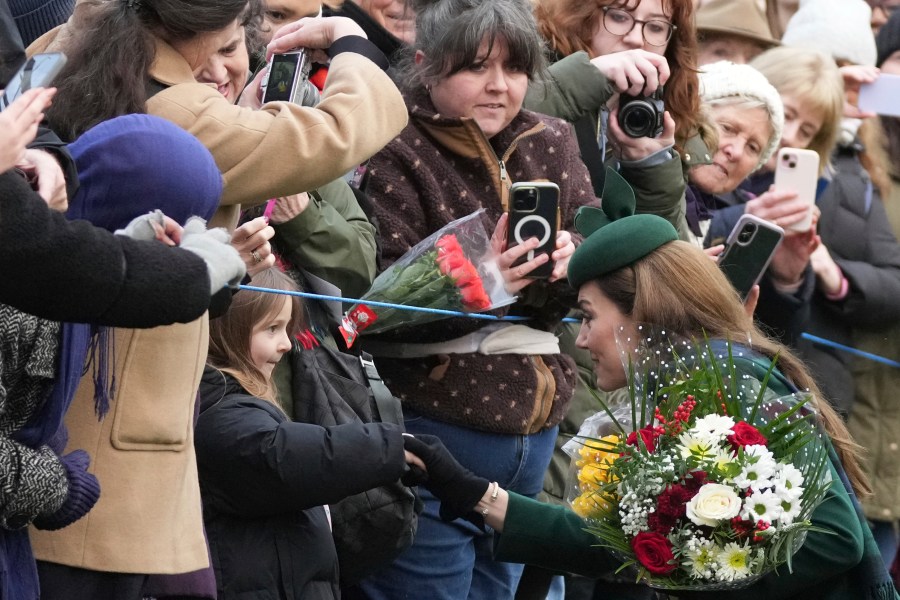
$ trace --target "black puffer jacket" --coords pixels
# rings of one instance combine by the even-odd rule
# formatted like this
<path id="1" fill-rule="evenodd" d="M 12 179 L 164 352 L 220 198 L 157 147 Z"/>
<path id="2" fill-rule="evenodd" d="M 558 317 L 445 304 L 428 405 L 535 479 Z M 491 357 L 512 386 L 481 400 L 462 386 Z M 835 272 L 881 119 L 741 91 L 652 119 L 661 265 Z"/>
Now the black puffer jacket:
<path id="1" fill-rule="evenodd" d="M 324 506 L 361 491 L 398 480 L 406 468 L 401 432 L 397 426 L 382 423 L 341 425 L 327 428 L 309 424 L 291 422 L 275 405 L 250 395 L 230 376 L 207 366 L 200 388 L 200 416 L 194 433 L 205 522 L 217 584 L 219 600 L 334 600 L 339 598 L 337 557 Z"/>

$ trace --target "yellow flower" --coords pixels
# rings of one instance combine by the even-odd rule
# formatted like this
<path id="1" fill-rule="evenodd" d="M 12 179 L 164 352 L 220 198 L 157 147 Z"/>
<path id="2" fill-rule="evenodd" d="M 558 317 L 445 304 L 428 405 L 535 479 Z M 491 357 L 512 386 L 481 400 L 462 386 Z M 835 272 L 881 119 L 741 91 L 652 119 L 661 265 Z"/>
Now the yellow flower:
<path id="1" fill-rule="evenodd" d="M 602 518 L 609 514 L 614 507 L 615 503 L 613 499 L 594 491 L 586 491 L 572 501 L 572 510 L 582 518 Z"/>

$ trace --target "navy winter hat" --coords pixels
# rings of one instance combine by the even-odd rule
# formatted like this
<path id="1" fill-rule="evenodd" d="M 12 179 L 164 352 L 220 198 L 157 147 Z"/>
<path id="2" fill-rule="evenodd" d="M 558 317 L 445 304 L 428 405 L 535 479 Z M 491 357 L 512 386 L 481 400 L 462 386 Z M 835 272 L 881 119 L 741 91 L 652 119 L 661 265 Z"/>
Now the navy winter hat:
<path id="1" fill-rule="evenodd" d="M 876 37 L 877 57 L 876 66 L 880 67 L 887 58 L 896 51 L 900 49 L 900 11 L 894 11 L 889 19 L 880 29 Z"/>
<path id="2" fill-rule="evenodd" d="M 22 38 L 25 48 L 43 34 L 67 21 L 72 14 L 76 0 L 9 0 L 9 4 L 13 18 Z"/>
<path id="3" fill-rule="evenodd" d="M 173 124 L 158 117 L 142 114 L 131 114 L 103 122 L 87 131 L 68 147 L 78 170 L 79 189 L 70 203 L 67 216 L 72 219 L 84 219 L 111 231 L 125 227 L 134 217 L 158 209 L 184 226 L 189 217 L 196 216 L 209 220 L 218 206 L 223 184 L 221 175 L 210 153 L 195 137 Z"/>

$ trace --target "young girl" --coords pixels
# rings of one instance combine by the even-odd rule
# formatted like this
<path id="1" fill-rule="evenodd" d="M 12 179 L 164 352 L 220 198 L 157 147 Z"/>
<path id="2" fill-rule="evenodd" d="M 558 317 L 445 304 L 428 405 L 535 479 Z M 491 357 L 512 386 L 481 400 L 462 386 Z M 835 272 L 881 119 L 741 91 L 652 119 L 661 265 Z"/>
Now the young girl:
<path id="1" fill-rule="evenodd" d="M 229 313 L 210 323 L 210 345 L 208 363 L 200 388 L 200 412 L 195 439 L 204 516 L 220 600 L 256 597 L 314 600 L 339 598 L 338 563 L 325 504 L 400 479 L 413 457 L 404 451 L 400 427 L 379 423 L 341 425 L 327 428 L 311 424 L 291 422 L 277 403 L 271 375 L 276 364 L 291 347 L 291 340 L 301 323 L 300 303 L 295 296 L 243 290 L 235 294 Z M 256 274 L 252 285 L 279 290 L 297 290 L 291 278 L 273 267 Z"/>

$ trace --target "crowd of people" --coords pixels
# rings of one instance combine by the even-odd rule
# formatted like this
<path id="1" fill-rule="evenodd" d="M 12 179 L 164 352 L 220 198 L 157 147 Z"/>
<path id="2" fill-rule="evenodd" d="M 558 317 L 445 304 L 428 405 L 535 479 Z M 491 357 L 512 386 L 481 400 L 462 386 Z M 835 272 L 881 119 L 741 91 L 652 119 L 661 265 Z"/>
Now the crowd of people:
<path id="1" fill-rule="evenodd" d="M 0 600 L 370 599 L 573 600 L 666 598 L 666 594 L 638 582 L 565 505 L 569 457 L 561 449 L 588 416 L 627 398 L 627 379 L 613 332 L 647 322 L 685 337 L 746 341 L 746 377 L 759 379 L 774 364 L 773 390 L 809 390 L 830 448 L 831 485 L 792 564 L 722 598 L 900 599 L 890 575 L 900 543 L 900 368 L 900 118 L 860 109 L 860 88 L 900 72 L 900 2 L 890 0 L 11 0 L 0 5 L 0 88 L 35 54 L 59 52 L 68 59 L 50 86 L 23 91 L 0 116 Z M 346 342 L 333 303 L 296 296 L 302 290 L 358 299 L 382 273 L 436 230 L 481 210 L 503 286 L 516 301 L 493 312 L 525 323 L 450 317 Z M 758 284 L 743 299 L 715 263 L 743 214 L 770 222 L 785 232 Z M 507 244 L 512 183 L 539 181 L 557 184 L 559 223 L 548 253 L 537 238 Z M 300 49 L 312 66 L 305 90 L 292 101 L 265 101 L 271 57 Z M 819 158 L 814 205 L 776 185 L 779 150 L 810 150 Z M 389 553 L 352 524 L 391 488 L 395 515 L 378 526 L 396 538 Z M 620 112 L 633 97 L 659 111 L 657 126 L 636 135 Z M 325 397 L 345 408 L 357 401 L 358 386 L 370 415 L 323 419 L 311 403 Z M 326 372 L 326 355 L 361 372 Z M 367 493 L 364 509 L 340 503 Z M 372 562 L 348 564 L 369 550 Z"/>

